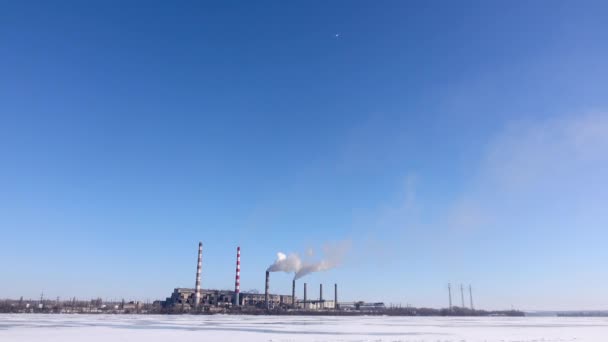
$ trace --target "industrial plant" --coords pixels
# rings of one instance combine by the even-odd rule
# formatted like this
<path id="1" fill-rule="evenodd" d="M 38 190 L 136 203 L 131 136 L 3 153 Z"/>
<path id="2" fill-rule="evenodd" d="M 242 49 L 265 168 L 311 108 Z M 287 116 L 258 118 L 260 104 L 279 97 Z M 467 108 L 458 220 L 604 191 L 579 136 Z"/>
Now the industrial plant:
<path id="1" fill-rule="evenodd" d="M 282 294 L 270 293 L 270 270 L 265 271 L 265 293 L 240 292 L 240 272 L 241 248 L 237 247 L 234 290 L 224 290 L 202 289 L 203 253 L 203 244 L 199 241 L 195 284 L 195 288 L 175 288 L 172 293 L 162 304 L 163 308 L 170 310 L 196 312 L 216 312 L 228 309 L 237 310 L 271 310 L 310 311 L 339 310 L 341 306 L 338 302 L 338 285 L 334 283 L 333 292 L 333 299 L 324 299 L 323 294 L 323 284 L 319 284 L 318 297 L 309 296 L 307 283 L 303 283 L 303 299 L 296 298 L 296 280 L 292 280 L 292 294 Z M 355 307 L 355 303 L 344 303 L 345 310 Z"/>

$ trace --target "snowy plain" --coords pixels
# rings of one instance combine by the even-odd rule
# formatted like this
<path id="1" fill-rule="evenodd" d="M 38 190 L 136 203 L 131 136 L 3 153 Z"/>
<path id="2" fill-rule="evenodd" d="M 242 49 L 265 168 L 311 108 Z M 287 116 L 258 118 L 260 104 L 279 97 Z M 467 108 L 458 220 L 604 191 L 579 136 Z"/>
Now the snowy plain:
<path id="1" fill-rule="evenodd" d="M 5 342 L 17 341 L 21 342 L 40 341 L 58 342 L 103 341 L 144 341 L 148 342 L 165 341 L 236 341 L 293 342 L 297 341 L 314 342 L 363 342 L 367 341 L 416 342 L 549 342 L 555 341 L 600 342 L 608 341 L 608 318 L 574 318 L 540 317 L 503 318 L 497 317 L 471 318 L 407 317 L 378 317 L 260 316 L 239 316 L 217 315 L 210 316 L 102 315 L 61 315 L 5 314 L 0 316 L 0 341 Z"/>

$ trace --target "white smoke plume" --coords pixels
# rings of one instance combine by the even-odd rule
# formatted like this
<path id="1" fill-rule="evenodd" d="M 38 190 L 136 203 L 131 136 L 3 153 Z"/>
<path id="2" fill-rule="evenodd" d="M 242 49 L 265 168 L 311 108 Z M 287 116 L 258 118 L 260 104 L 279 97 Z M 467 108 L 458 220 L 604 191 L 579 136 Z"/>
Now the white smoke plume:
<path id="1" fill-rule="evenodd" d="M 294 272 L 294 281 L 310 273 L 324 271 L 337 267 L 341 264 L 346 254 L 350 248 L 350 241 L 344 241 L 337 244 L 329 244 L 324 247 L 324 258 L 319 261 L 303 261 L 298 254 L 293 254 L 287 255 L 281 252 L 277 253 L 277 258 L 273 264 L 268 267 L 267 271 L 272 272 L 276 272 L 280 271 L 288 273 Z M 312 248 L 307 251 L 308 256 L 312 255 Z"/>
<path id="2" fill-rule="evenodd" d="M 276 261 L 272 265 L 268 267 L 267 271 L 272 272 L 277 272 L 281 271 L 286 273 L 297 272 L 302 266 L 302 262 L 300 258 L 297 254 L 291 254 L 288 256 L 282 252 L 278 252 Z"/>
<path id="3" fill-rule="evenodd" d="M 295 273 L 294 278 L 296 280 L 310 273 L 328 270 L 338 266 L 338 264 L 336 264 L 323 260 L 318 262 L 314 263 L 305 264 Z"/>

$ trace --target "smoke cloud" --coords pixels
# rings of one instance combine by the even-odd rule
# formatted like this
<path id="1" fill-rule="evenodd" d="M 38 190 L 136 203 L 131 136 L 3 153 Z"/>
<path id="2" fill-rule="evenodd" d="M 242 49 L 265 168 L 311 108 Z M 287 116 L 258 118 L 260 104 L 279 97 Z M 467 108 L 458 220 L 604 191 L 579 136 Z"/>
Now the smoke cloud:
<path id="1" fill-rule="evenodd" d="M 272 265 L 268 267 L 267 271 L 272 272 L 278 272 L 282 271 L 287 273 L 296 272 L 302 268 L 302 262 L 300 258 L 297 254 L 291 254 L 288 256 L 282 252 L 278 252 L 276 261 Z"/>
<path id="2" fill-rule="evenodd" d="M 329 270 L 340 266 L 345 256 L 350 248 L 350 241 L 345 241 L 334 245 L 328 244 L 323 249 L 324 251 L 322 260 L 316 261 L 303 261 L 298 254 L 293 254 L 287 255 L 281 252 L 277 253 L 277 258 L 273 264 L 268 267 L 267 271 L 272 272 L 279 272 L 294 273 L 294 281 L 310 273 Z M 311 255 L 312 248 L 306 254 Z"/>
<path id="3" fill-rule="evenodd" d="M 338 264 L 334 264 L 323 260 L 317 263 L 305 264 L 295 273 L 294 278 L 296 280 L 310 273 L 329 270 L 330 269 L 338 266 Z"/>

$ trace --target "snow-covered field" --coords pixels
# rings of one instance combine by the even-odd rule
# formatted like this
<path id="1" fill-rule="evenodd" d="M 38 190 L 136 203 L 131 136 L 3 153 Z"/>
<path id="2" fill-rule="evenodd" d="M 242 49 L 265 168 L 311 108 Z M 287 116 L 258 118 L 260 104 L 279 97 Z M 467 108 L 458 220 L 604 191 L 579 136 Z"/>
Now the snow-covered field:
<path id="1" fill-rule="evenodd" d="M 608 341 L 608 319 L 604 318 L 435 318 L 413 317 L 340 317 L 234 316 L 217 315 L 213 316 L 149 316 L 99 315 L 0 315 L 0 342 L 17 341 L 24 342 L 33 341 L 64 342 L 97 341 L 143 341 L 147 342 L 166 341 L 184 342 L 197 341 L 305 341 L 309 342 L 336 341 L 345 342 L 349 341 L 454 342 L 544 342 L 555 341 L 600 342 Z"/>

